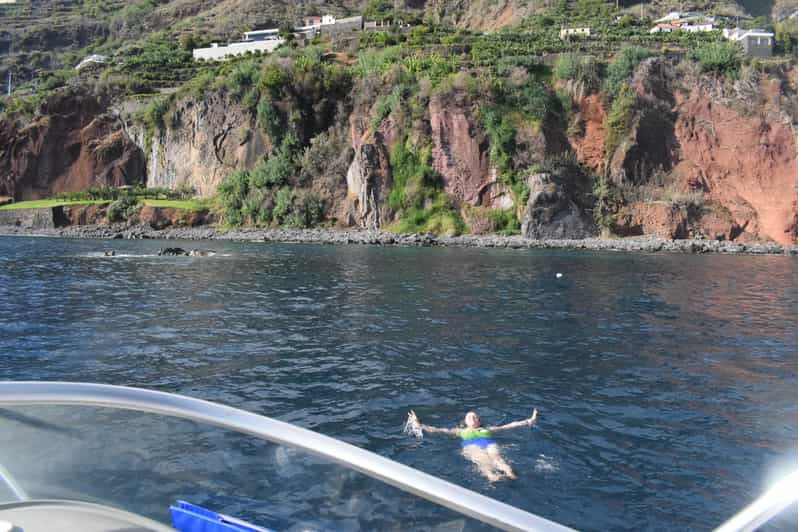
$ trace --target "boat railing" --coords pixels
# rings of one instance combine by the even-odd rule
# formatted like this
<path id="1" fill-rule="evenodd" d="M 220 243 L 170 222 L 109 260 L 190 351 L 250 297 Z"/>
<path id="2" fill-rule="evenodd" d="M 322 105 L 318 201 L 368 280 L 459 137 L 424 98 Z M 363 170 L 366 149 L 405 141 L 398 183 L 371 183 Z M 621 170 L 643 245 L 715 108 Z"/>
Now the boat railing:
<path id="1" fill-rule="evenodd" d="M 280 421 L 234 408 L 189 397 L 143 389 L 110 385 L 54 382 L 0 382 L 0 406 L 62 405 L 103 407 L 152 413 L 205 423 L 249 435 L 281 445 L 301 449 L 463 514 L 504 530 L 555 532 L 568 531 L 572 529 L 538 516 L 330 437 Z M 793 504 L 798 501 L 798 469 L 776 484 L 761 497 L 716 529 L 715 532 L 746 532 L 755 530 Z M 29 499 L 25 491 L 0 464 L 0 480 L 20 501 Z"/>
<path id="2" fill-rule="evenodd" d="M 759 498 L 715 530 L 715 532 L 750 532 L 757 529 L 793 504 L 798 502 L 798 469 L 775 484 Z"/>
<path id="3" fill-rule="evenodd" d="M 512 506 L 330 437 L 280 421 L 234 408 L 198 399 L 157 391 L 110 385 L 56 382 L 0 382 L 0 405 L 13 406 L 60 405 L 102 407 L 138 411 L 191 420 L 246 434 L 278 444 L 303 450 L 465 515 L 504 530 L 552 532 L 564 532 L 572 529 Z M 17 496 L 24 496 L 24 492 L 8 474 L 7 482 Z"/>
<path id="4" fill-rule="evenodd" d="M 19 484 L 5 467 L 0 463 L 0 482 L 5 485 L 9 492 L 19 501 L 25 501 L 29 499 L 29 497 L 24 489 Z"/>

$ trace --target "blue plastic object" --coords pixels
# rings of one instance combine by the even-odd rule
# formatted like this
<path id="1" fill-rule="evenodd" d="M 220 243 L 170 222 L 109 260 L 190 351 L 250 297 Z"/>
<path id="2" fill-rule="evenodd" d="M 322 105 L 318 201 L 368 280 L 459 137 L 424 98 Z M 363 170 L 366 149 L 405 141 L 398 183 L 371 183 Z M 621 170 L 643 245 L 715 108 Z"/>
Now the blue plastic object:
<path id="1" fill-rule="evenodd" d="M 244 521 L 208 510 L 204 508 L 182 501 L 178 501 L 170 509 L 173 527 L 179 532 L 275 532 L 272 530 L 259 527 Z"/>

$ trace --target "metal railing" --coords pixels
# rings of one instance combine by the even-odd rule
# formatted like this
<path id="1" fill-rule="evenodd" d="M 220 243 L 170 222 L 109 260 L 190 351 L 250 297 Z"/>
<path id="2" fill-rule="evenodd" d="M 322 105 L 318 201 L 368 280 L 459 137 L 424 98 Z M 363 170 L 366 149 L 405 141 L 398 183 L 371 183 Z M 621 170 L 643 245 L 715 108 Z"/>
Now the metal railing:
<path id="1" fill-rule="evenodd" d="M 762 496 L 715 530 L 715 532 L 752 532 L 793 504 L 798 501 L 798 469 L 785 478 L 778 482 Z"/>
<path id="2" fill-rule="evenodd" d="M 25 501 L 29 499 L 28 495 L 3 465 L 0 463 L 0 480 L 17 500 L 21 501 Z"/>
<path id="3" fill-rule="evenodd" d="M 0 405 L 71 405 L 101 407 L 139 411 L 186 419 L 220 427 L 270 441 L 274 443 L 304 450 L 465 515 L 504 530 L 521 531 L 564 532 L 572 529 L 480 494 L 330 437 L 283 422 L 234 408 L 184 396 L 142 389 L 108 385 L 54 382 L 0 382 Z"/>

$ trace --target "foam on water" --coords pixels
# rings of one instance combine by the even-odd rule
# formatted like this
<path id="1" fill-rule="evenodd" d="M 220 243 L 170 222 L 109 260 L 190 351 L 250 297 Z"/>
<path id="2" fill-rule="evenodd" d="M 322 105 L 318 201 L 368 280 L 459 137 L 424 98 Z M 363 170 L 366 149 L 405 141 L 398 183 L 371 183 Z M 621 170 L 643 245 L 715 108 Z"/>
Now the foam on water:
<path id="1" fill-rule="evenodd" d="M 234 255 L 230 253 L 219 253 L 213 252 L 206 256 L 161 256 L 156 253 L 146 254 L 116 253 L 113 255 L 107 255 L 103 252 L 90 252 L 85 254 L 79 255 L 80 257 L 87 258 L 113 259 L 122 258 L 135 258 L 139 259 L 150 258 L 200 258 L 227 257 L 231 257 Z"/>
<path id="2" fill-rule="evenodd" d="M 559 465 L 557 461 L 552 457 L 547 456 L 541 453 L 536 460 L 534 468 L 536 472 L 541 473 L 553 473 L 559 471 Z"/>

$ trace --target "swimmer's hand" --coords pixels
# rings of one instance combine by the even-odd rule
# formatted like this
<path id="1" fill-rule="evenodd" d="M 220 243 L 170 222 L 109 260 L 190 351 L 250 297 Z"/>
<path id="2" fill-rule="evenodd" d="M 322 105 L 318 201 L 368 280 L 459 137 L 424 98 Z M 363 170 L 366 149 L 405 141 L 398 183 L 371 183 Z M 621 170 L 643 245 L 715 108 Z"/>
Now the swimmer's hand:
<path id="1" fill-rule="evenodd" d="M 408 416 L 404 429 L 405 434 L 411 435 L 419 439 L 423 438 L 423 434 L 422 427 L 414 411 L 409 411 Z"/>
<path id="2" fill-rule="evenodd" d="M 534 409 L 532 416 L 527 420 L 527 424 L 530 426 L 532 425 L 536 422 L 537 416 L 537 409 Z"/>

